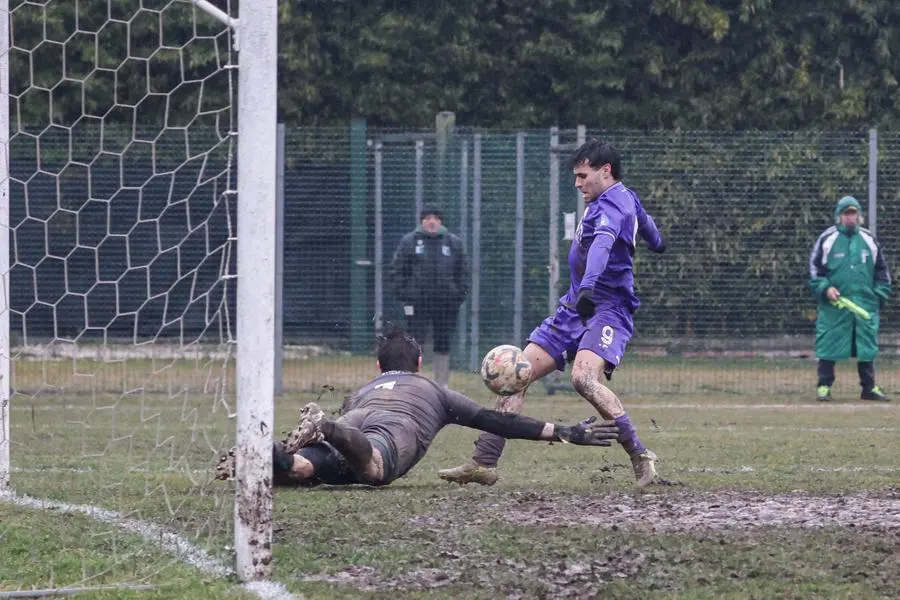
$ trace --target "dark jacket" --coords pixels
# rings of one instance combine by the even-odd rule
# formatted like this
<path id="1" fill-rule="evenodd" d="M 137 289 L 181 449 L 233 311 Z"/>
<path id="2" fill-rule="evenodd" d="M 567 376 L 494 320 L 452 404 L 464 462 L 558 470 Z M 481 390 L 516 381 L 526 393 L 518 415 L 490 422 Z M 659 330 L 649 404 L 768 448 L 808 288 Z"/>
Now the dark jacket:
<path id="1" fill-rule="evenodd" d="M 469 289 L 470 275 L 464 247 L 460 238 L 449 232 L 443 227 L 435 234 L 426 233 L 421 227 L 403 236 L 393 256 L 391 267 L 391 279 L 396 295 L 403 304 L 413 305 L 427 303 L 435 305 L 457 306 L 464 301 Z"/>

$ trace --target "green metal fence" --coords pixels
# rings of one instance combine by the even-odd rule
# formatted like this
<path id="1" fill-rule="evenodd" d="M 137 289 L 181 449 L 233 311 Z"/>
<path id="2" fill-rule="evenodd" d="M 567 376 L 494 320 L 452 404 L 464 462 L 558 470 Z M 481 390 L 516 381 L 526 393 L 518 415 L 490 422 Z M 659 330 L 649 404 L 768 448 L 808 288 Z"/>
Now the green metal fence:
<path id="1" fill-rule="evenodd" d="M 456 131 L 440 161 L 433 134 L 367 131 L 366 181 L 350 192 L 348 130 L 287 130 L 288 177 L 285 183 L 286 205 L 306 233 L 295 232 L 289 217 L 286 224 L 292 238 L 285 245 L 285 259 L 324 274 L 301 276 L 305 308 L 329 314 L 318 327 L 297 328 L 297 335 L 310 334 L 338 347 L 346 347 L 355 328 L 371 329 L 377 319 L 399 319 L 399 306 L 385 278 L 386 265 L 399 238 L 416 225 L 417 207 L 424 202 L 442 207 L 449 228 L 464 238 L 473 259 L 481 293 L 467 303 L 464 328 L 478 327 L 478 354 L 496 342 L 520 342 L 550 309 L 549 300 L 565 290 L 566 214 L 580 210 L 570 174 L 568 150 L 551 151 L 551 130 L 519 132 Z M 852 194 L 868 205 L 869 132 L 818 133 L 586 132 L 588 136 L 602 136 L 617 145 L 623 155 L 625 183 L 635 189 L 670 240 L 668 253 L 659 257 L 639 249 L 637 256 L 638 289 L 643 300 L 635 343 L 687 344 L 807 336 L 811 330 L 813 304 L 805 288 L 809 250 L 819 232 L 830 224 L 833 204 L 842 194 Z M 897 245 L 896 166 L 890 155 L 898 150 L 898 135 L 881 136 L 882 174 L 878 202 L 878 235 L 889 257 Z M 550 279 L 555 255 L 561 256 L 559 286 L 550 293 Z M 558 131 L 560 147 L 575 146 L 576 131 Z M 558 186 L 558 215 L 550 214 L 551 185 Z M 364 269 L 352 292 L 346 273 Z M 889 310 L 884 326 L 890 331 L 898 330 Z M 351 245 L 366 249 L 365 256 L 350 256 Z M 551 182 L 554 161 L 558 161 L 559 180 Z M 285 314 L 287 327 L 303 321 Z M 471 336 L 465 336 L 460 345 L 471 344 Z M 551 239 L 559 242 L 551 256 Z"/>
<path id="2" fill-rule="evenodd" d="M 459 372 L 473 369 L 487 349 L 499 343 L 522 344 L 532 329 L 550 312 L 567 285 L 566 253 L 580 208 L 569 165 L 571 150 L 586 137 L 599 136 L 614 142 L 623 156 L 625 183 L 637 191 L 669 240 L 668 252 L 656 256 L 640 246 L 636 254 L 637 290 L 642 301 L 628 360 L 649 356 L 682 357 L 811 356 L 815 306 L 806 288 L 808 254 L 818 234 L 830 224 L 833 204 L 843 194 L 854 194 L 876 218 L 877 233 L 893 271 L 897 273 L 900 217 L 900 133 L 870 132 L 669 132 L 597 131 L 582 127 L 518 131 L 475 130 L 457 126 L 444 138 L 434 132 L 373 129 L 357 121 L 350 127 L 319 128 L 284 126 L 282 159 L 283 299 L 281 314 L 285 343 L 302 354 L 371 353 L 376 329 L 386 321 L 403 321 L 401 308 L 387 277 L 389 260 L 400 237 L 415 227 L 422 203 L 440 206 L 450 230 L 463 237 L 473 268 L 472 293 L 461 308 L 452 364 Z M 154 162 L 134 161 L 123 167 L 98 164 L 40 179 L 32 146 L 12 145 L 14 184 L 11 188 L 17 253 L 43 248 L 46 227 L 29 228 L 30 218 L 74 201 L 112 207 L 92 222 L 84 208 L 78 222 L 50 236 L 48 244 L 105 237 L 121 230 L 130 245 L 117 256 L 100 253 L 100 267 L 126 270 L 128 257 L 141 242 L 141 224 L 153 224 L 149 242 L 176 234 L 162 213 L 149 220 L 134 207 L 169 206 L 170 187 L 141 184 L 139 201 L 102 189 L 123 190 L 130 173 L 143 176 Z M 33 309 L 37 291 L 61 285 L 54 271 L 36 267 L 11 290 L 13 308 L 24 316 L 13 325 L 36 339 L 52 339 L 76 312 L 50 315 Z M 203 265 L 211 243 L 233 228 L 234 206 L 221 205 L 221 215 L 198 235 L 185 237 L 174 254 Z M 115 296 L 90 298 L 89 313 L 117 315 L 127 306 L 147 303 L 147 285 L 117 277 Z M 885 355 L 898 355 L 900 319 L 895 299 L 885 307 L 881 334 Z M 159 285 L 174 285 L 185 266 L 157 261 Z M 208 326 L 201 314 L 178 321 L 178 335 Z M 153 160 L 166 161 L 167 145 L 159 143 Z M 183 142 L 172 146 L 172 156 L 184 158 Z M 191 177 L 189 161 L 175 173 Z M 69 260 L 69 281 L 79 273 Z M 52 154 L 50 141 L 41 147 Z"/>

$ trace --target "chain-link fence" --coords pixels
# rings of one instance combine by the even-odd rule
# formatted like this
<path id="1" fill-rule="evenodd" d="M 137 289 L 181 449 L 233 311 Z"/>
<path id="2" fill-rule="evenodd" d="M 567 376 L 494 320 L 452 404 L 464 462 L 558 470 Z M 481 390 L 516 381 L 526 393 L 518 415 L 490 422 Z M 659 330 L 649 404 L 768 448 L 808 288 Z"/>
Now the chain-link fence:
<path id="1" fill-rule="evenodd" d="M 894 157 L 900 149 L 900 135 L 882 134 L 872 152 L 869 132 L 673 132 L 593 131 L 582 128 L 506 132 L 457 129 L 445 138 L 433 132 L 364 130 L 357 123 L 356 140 L 348 129 L 287 128 L 285 147 L 285 332 L 287 340 L 364 353 L 371 349 L 373 331 L 383 321 L 403 321 L 401 307 L 387 276 L 391 256 L 401 237 L 416 226 L 418 210 L 423 204 L 439 206 L 449 229 L 464 239 L 472 266 L 472 293 L 461 309 L 454 354 L 456 369 L 473 369 L 485 351 L 498 343 L 522 343 L 529 333 L 552 309 L 569 282 L 565 257 L 581 207 L 571 179 L 570 151 L 584 138 L 598 136 L 615 143 L 623 156 L 625 183 L 637 191 L 669 240 L 668 252 L 660 256 L 639 248 L 636 255 L 637 289 L 643 305 L 636 316 L 636 334 L 628 353 L 635 358 L 665 356 L 669 362 L 693 358 L 812 357 L 815 306 L 806 286 L 809 254 L 817 235 L 832 222 L 833 205 L 842 194 L 856 195 L 867 210 L 877 202 L 877 233 L 892 267 L 900 214 Z M 882 316 L 883 352 L 897 355 L 898 319 L 893 301 Z M 877 191 L 870 200 L 869 163 L 877 158 Z"/>
<path id="2" fill-rule="evenodd" d="M 623 157 L 624 182 L 637 191 L 669 241 L 667 253 L 656 256 L 640 246 L 636 253 L 637 290 L 642 302 L 628 360 L 665 356 L 667 361 L 697 357 L 812 356 L 815 306 L 806 286 L 808 255 L 818 234 L 832 222 L 833 205 L 841 195 L 854 194 L 868 210 L 877 204 L 877 235 L 896 273 L 900 220 L 900 134 L 882 132 L 873 146 L 870 132 L 656 132 L 550 129 L 516 132 L 458 129 L 446 133 L 369 129 L 359 121 L 349 128 L 284 127 L 281 165 L 283 246 L 282 317 L 285 344 L 301 353 L 371 352 L 375 329 L 385 321 L 403 321 L 402 309 L 388 278 L 389 261 L 400 238 L 418 224 L 417 211 L 424 203 L 441 208 L 448 228 L 463 239 L 472 267 L 472 292 L 461 309 L 452 359 L 456 370 L 471 370 L 490 347 L 502 343 L 522 344 L 531 330 L 550 313 L 569 282 L 565 256 L 581 209 L 569 168 L 571 151 L 583 138 L 600 136 L 616 144 Z M 122 306 L 145 306 L 154 295 L 145 282 L 128 286 L 129 259 L 141 251 L 141 226 L 152 227 L 147 238 L 157 246 L 170 235 L 165 216 L 172 214 L 182 240 L 185 227 L 197 230 L 171 250 L 172 264 L 154 261 L 159 281 L 179 281 L 184 264 L 211 265 L 209 247 L 220 247 L 213 234 L 233 226 L 233 207 L 222 206 L 216 220 L 197 226 L 182 205 L 166 203 L 181 179 L 196 187 L 205 165 L 188 160 L 160 190 L 145 186 L 130 193 L 119 180 L 166 158 L 154 155 L 142 163 L 136 154 L 134 164 L 106 169 L 100 163 L 43 181 L 39 176 L 11 187 L 15 250 L 25 258 L 30 248 L 89 239 L 92 232 L 121 246 L 98 249 L 92 263 L 117 283 L 116 292 L 104 300 L 98 289 L 87 313 L 48 307 L 44 316 L 39 293 L 74 274 L 58 273 L 43 263 L 13 276 L 12 305 L 24 315 L 12 333 L 52 337 L 70 320 L 79 328 L 94 315 L 132 313 Z M 28 228 L 44 204 L 63 217 L 74 198 L 98 209 L 78 212 L 79 222 Z M 894 300 L 886 306 L 882 320 L 883 352 L 897 355 L 900 319 Z M 40 157 L 29 147 L 12 147 L 12 172 Z M 108 197 L 102 193 L 106 179 L 127 191 Z M 180 162 L 191 156 L 183 140 L 172 147 Z M 140 310 L 136 322 L 123 322 L 123 336 L 140 327 Z M 190 318 L 181 318 L 177 335 L 192 327 Z M 157 217 L 143 222 L 141 215 L 151 208 Z M 107 336 L 118 332 L 114 324 L 105 326 Z M 196 326 L 208 326 L 200 315 Z"/>

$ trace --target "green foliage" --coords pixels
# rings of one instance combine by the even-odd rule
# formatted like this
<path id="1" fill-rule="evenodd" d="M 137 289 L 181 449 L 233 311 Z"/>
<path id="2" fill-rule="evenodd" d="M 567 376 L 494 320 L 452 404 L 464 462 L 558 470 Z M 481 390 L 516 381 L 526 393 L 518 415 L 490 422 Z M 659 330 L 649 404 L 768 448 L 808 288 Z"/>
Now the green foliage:
<path id="1" fill-rule="evenodd" d="M 854 128 L 861 125 L 893 124 L 900 96 L 895 75 L 900 69 L 896 51 L 900 7 L 884 0 L 875 3 L 813 2 L 807 0 L 776 6 L 769 0 L 727 2 L 660 0 L 599 5 L 568 0 L 470 1 L 421 5 L 405 2 L 336 3 L 318 0 L 284 4 L 281 16 L 282 113 L 286 119 L 307 123 L 331 123 L 361 116 L 373 124 L 430 125 L 438 110 L 454 110 L 460 123 L 489 126 L 536 126 L 581 122 L 605 128 L 765 129 Z"/>
<path id="2" fill-rule="evenodd" d="M 497 0 L 424 3 L 376 0 L 365 2 L 311 0 L 279 4 L 280 109 L 283 120 L 307 124 L 339 124 L 360 116 L 373 125 L 430 126 L 439 110 L 455 110 L 459 123 L 482 126 L 523 127 L 582 122 L 602 128 L 765 129 L 854 128 L 863 125 L 894 125 L 899 106 L 900 5 L 884 0 L 868 3 L 806 0 L 777 5 L 769 0 L 626 0 L 608 6 L 565 0 Z M 174 89 L 175 113 L 189 117 L 197 113 L 198 85 L 227 50 L 228 37 L 219 24 L 184 1 L 53 0 L 43 4 L 11 0 L 14 49 L 10 55 L 14 100 L 24 124 L 48 119 L 67 125 L 82 115 L 104 116 L 115 102 L 131 107 L 148 94 Z M 161 111 L 148 105 L 110 115 L 118 119 L 150 119 Z M 206 101 L 228 93 L 221 84 L 203 95 Z M 161 36 L 165 48 L 153 53 Z"/>

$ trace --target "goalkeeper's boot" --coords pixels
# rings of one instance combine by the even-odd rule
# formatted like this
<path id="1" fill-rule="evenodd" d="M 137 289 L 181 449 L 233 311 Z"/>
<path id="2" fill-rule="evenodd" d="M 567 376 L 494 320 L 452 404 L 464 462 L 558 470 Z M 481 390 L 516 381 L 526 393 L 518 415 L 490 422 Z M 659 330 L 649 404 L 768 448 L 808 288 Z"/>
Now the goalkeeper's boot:
<path id="1" fill-rule="evenodd" d="M 832 400 L 830 386 L 825 385 L 821 385 L 817 387 L 817 401 L 823 402 L 827 402 Z"/>
<path id="2" fill-rule="evenodd" d="M 309 403 L 299 411 L 299 422 L 298 426 L 288 433 L 284 441 L 284 450 L 289 454 L 294 454 L 302 447 L 315 443 L 323 441 L 324 437 L 320 429 L 321 423 L 324 417 L 324 413 L 320 407 L 315 403 Z"/>
<path id="3" fill-rule="evenodd" d="M 655 464 L 658 459 L 657 455 L 651 450 L 645 450 L 642 453 L 632 456 L 631 460 L 636 479 L 635 485 L 639 488 L 645 487 L 654 483 L 660 482 L 656 469 Z"/>
<path id="4" fill-rule="evenodd" d="M 235 475 L 235 455 L 236 447 L 232 447 L 229 451 L 221 456 L 215 470 L 215 480 L 233 480 Z"/>
<path id="5" fill-rule="evenodd" d="M 862 400 L 889 402 L 890 398 L 882 391 L 880 387 L 874 386 L 871 390 L 862 392 L 861 397 Z"/>
<path id="6" fill-rule="evenodd" d="M 473 461 L 470 461 L 458 467 L 438 471 L 439 477 L 444 480 L 462 485 L 470 483 L 477 483 L 481 485 L 490 486 L 494 485 L 499 479 L 499 475 L 496 467 L 487 467 L 479 465 Z"/>

